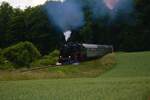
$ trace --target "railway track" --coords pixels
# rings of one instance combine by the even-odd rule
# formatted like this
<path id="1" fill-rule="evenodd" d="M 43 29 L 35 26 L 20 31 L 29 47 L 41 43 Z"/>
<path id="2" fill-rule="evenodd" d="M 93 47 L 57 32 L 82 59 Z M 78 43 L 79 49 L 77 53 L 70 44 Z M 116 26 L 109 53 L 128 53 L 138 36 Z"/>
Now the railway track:
<path id="1" fill-rule="evenodd" d="M 45 69 L 51 67 L 58 67 L 55 65 L 47 65 L 49 66 L 45 66 L 33 68 L 21 70 L 20 72 L 25 72 L 37 70 Z"/>

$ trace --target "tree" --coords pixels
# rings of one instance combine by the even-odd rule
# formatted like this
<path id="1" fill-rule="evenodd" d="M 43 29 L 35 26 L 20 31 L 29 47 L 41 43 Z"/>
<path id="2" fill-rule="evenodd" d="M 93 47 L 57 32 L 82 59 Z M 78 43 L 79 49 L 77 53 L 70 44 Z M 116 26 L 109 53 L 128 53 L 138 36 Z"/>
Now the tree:
<path id="1" fill-rule="evenodd" d="M 5 45 L 5 41 L 4 43 L 5 39 L 4 36 L 6 33 L 8 29 L 8 27 L 7 27 L 9 22 L 11 19 L 11 17 L 13 13 L 13 8 L 6 2 L 2 2 L 1 6 L 0 7 L 0 47 L 4 47 Z"/>

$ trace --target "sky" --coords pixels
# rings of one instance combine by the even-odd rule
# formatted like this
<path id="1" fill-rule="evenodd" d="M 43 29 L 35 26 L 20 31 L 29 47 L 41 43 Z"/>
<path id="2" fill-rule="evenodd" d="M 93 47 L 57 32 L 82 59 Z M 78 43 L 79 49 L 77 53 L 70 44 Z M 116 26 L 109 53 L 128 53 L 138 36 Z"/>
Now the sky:
<path id="1" fill-rule="evenodd" d="M 0 4 L 4 1 L 10 3 L 10 5 L 14 7 L 15 8 L 19 8 L 24 9 L 29 6 L 33 7 L 34 6 L 41 5 L 39 4 L 43 4 L 48 0 L 0 0 Z M 105 2 L 107 7 L 111 9 L 113 9 L 113 8 L 117 2 L 119 0 L 104 0 L 104 2 Z M 55 1 L 65 1 L 63 0 L 52 0 Z"/>
<path id="2" fill-rule="evenodd" d="M 43 4 L 48 0 L 0 0 L 0 4 L 4 1 L 10 3 L 10 5 L 14 7 L 15 8 L 19 8 L 24 9 L 29 6 L 33 7 L 34 6 L 41 5 L 39 4 Z M 52 0 L 55 1 L 59 1 L 57 0 Z M 63 0 L 59 0 L 61 1 Z"/>

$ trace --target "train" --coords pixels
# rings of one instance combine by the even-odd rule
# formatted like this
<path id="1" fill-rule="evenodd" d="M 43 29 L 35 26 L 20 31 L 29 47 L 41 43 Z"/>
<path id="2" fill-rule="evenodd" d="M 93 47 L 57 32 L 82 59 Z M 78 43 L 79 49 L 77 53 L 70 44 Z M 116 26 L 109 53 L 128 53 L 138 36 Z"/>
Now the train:
<path id="1" fill-rule="evenodd" d="M 62 46 L 60 50 L 60 53 L 58 61 L 58 65 L 71 64 L 82 62 L 87 60 L 94 59 L 101 57 L 109 53 L 112 53 L 113 51 L 113 46 L 111 45 L 105 45 L 91 44 L 87 44 L 75 43 L 69 42 L 71 43 L 67 43 Z"/>

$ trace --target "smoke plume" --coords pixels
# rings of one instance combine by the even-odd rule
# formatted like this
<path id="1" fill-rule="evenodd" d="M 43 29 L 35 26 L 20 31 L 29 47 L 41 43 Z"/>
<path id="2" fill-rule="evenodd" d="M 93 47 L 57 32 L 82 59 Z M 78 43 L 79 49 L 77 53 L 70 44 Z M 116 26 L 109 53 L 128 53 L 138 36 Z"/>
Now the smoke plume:
<path id="1" fill-rule="evenodd" d="M 111 10 L 113 10 L 118 3 L 119 0 L 104 0 L 104 4 Z"/>
<path id="2" fill-rule="evenodd" d="M 80 3 L 71 0 L 67 0 L 63 2 L 54 1 L 56 2 L 50 2 L 46 4 L 46 8 L 49 18 L 54 24 L 56 26 L 63 32 L 67 31 L 68 30 L 76 29 L 80 27 L 84 24 L 84 16 L 81 5 Z"/>
<path id="3" fill-rule="evenodd" d="M 99 18 L 103 17 L 108 16 L 111 18 L 115 18 L 117 14 L 121 12 L 121 14 L 127 15 L 128 14 L 132 12 L 133 10 L 133 0 L 94 0 L 91 6 L 90 6 L 92 10 L 93 16 L 93 18 Z"/>
<path id="4" fill-rule="evenodd" d="M 59 1 L 50 1 L 45 4 L 45 7 L 48 14 L 49 20 L 58 28 L 63 32 L 66 40 L 67 41 L 71 34 L 71 30 L 73 30 L 78 28 L 84 25 L 84 13 L 82 8 L 86 5 L 85 4 L 86 0 L 84 3 L 84 1 L 80 2 L 80 0 L 65 0 L 61 1 L 63 0 Z M 107 20 L 112 20 L 116 18 L 117 14 L 121 12 L 125 18 L 127 18 L 126 16 L 133 11 L 133 0 L 89 0 L 87 5 L 85 6 L 88 6 L 92 12 L 92 15 L 94 19 L 97 18 L 104 18 L 107 16 L 109 16 L 110 19 Z M 106 22 L 108 21 L 106 20 L 105 20 Z"/>

